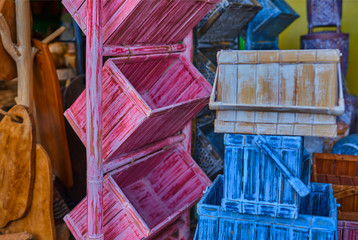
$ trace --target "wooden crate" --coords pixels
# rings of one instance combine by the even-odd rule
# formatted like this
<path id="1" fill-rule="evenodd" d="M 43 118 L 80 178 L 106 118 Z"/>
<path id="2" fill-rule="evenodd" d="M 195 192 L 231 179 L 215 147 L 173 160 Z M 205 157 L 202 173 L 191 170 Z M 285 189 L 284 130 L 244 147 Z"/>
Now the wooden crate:
<path id="1" fill-rule="evenodd" d="M 133 159 L 132 156 L 127 156 L 134 161 L 105 175 L 103 188 L 104 200 L 103 208 L 104 218 L 104 237 L 106 240 L 117 239 L 147 239 L 154 238 L 163 229 L 171 224 L 176 220 L 199 200 L 207 186 L 212 183 L 191 157 L 184 148 L 180 142 L 176 144 L 155 150 L 147 154 L 144 149 L 145 155 L 138 159 Z M 86 239 L 87 233 L 87 196 L 64 219 L 69 228 L 76 239 Z"/>
<path id="2" fill-rule="evenodd" d="M 223 210 L 246 214 L 259 215 L 288 218 L 297 218 L 301 197 L 305 196 L 309 193 L 308 182 L 303 183 L 303 170 L 310 167 L 310 159 L 303 159 L 303 141 L 302 137 L 294 137 L 272 136 L 259 137 L 254 135 L 224 134 L 225 152 L 224 187 L 222 202 Z"/>
<path id="3" fill-rule="evenodd" d="M 334 195 L 337 200 L 337 202 L 342 205 L 338 208 L 338 219 L 345 220 L 354 220 L 358 221 L 358 172 L 357 174 L 358 166 L 358 156 L 334 154 L 318 153 L 313 153 L 312 174 L 312 181 L 333 184 Z"/>
<path id="4" fill-rule="evenodd" d="M 160 54 L 156 55 L 149 55 L 113 58 L 107 60 L 103 68 L 103 158 L 105 162 L 110 161 L 122 154 L 139 148 L 145 145 L 165 138 L 174 134 L 180 130 L 207 104 L 212 87 L 188 60 L 179 54 Z M 70 108 L 65 112 L 65 116 L 84 144 L 86 140 L 86 95 L 84 91 Z"/>
<path id="5" fill-rule="evenodd" d="M 337 135 L 336 115 L 344 114 L 344 105 L 342 85 L 339 63 L 340 54 L 338 50 L 277 50 L 275 51 L 219 51 L 218 56 L 218 67 L 209 106 L 213 110 L 217 110 L 217 118 L 215 122 L 215 132 L 278 135 L 284 135 L 333 137 Z"/>
<path id="6" fill-rule="evenodd" d="M 260 4 L 255 0 L 223 0 L 215 6 L 197 25 L 198 29 L 198 33 L 199 41 L 208 42 L 231 41 L 238 36 L 240 32 L 255 16 L 262 8 Z"/>
<path id="7" fill-rule="evenodd" d="M 105 45 L 120 45 L 124 44 L 128 45 L 141 44 L 160 44 L 177 43 L 182 40 L 194 27 L 220 0 L 208 0 L 204 1 L 198 0 L 170 0 L 157 1 L 139 0 L 120 0 L 116 1 L 107 1 L 103 5 L 103 40 Z M 87 0 L 63 0 L 62 3 L 86 35 L 87 29 Z"/>
<path id="8" fill-rule="evenodd" d="M 257 0 L 263 8 L 255 17 L 249 24 L 248 28 L 252 28 L 252 38 L 256 41 L 260 40 L 271 41 L 273 40 L 285 29 L 295 20 L 300 16 L 283 0 Z"/>
<path id="9" fill-rule="evenodd" d="M 338 240 L 357 240 L 358 238 L 358 222 L 356 221 L 352 221 L 338 220 L 337 223 Z"/>
<path id="10" fill-rule="evenodd" d="M 236 214 L 232 212 L 223 211 L 220 205 L 221 199 L 223 195 L 223 176 L 219 176 L 207 191 L 198 204 L 198 208 L 199 220 L 194 240 L 225 240 L 229 239 L 233 240 L 264 239 L 291 240 L 336 240 L 337 234 L 337 219 L 336 204 L 330 184 L 326 184 L 312 183 L 312 190 L 311 194 L 302 200 L 299 215 L 297 219 L 276 218 L 265 216 L 261 216 L 245 214 Z"/>

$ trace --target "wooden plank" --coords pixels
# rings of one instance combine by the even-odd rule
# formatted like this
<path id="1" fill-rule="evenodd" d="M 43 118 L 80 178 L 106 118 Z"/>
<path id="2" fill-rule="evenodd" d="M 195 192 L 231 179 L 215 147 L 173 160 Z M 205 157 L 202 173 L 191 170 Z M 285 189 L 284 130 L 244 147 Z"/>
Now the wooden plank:
<path id="1" fill-rule="evenodd" d="M 313 65 L 311 64 L 298 64 L 297 69 L 298 73 L 297 78 L 297 83 L 296 88 L 297 86 L 296 102 L 297 106 L 314 106 L 314 95 L 315 91 L 314 84 L 314 80 L 311 76 L 315 76 L 315 69 Z M 311 114 L 297 114 L 296 117 L 296 121 L 299 123 L 303 123 L 307 124 L 313 122 L 313 115 Z"/>
<path id="2" fill-rule="evenodd" d="M 103 63 L 102 54 L 103 33 L 102 24 L 102 17 L 103 9 L 102 0 L 88 0 L 86 8 L 87 12 L 86 16 L 88 16 L 87 27 L 86 54 L 87 58 L 86 63 L 86 125 L 87 123 L 86 138 L 87 178 L 87 195 L 88 199 L 87 212 L 88 216 L 87 219 L 88 239 L 104 239 L 103 228 L 103 187 L 102 144 L 102 67 Z"/>
<path id="3" fill-rule="evenodd" d="M 240 103 L 247 104 L 255 104 L 256 102 L 256 66 L 254 65 L 238 65 L 238 76 L 237 85 L 238 83 L 237 92 L 237 103 L 242 104 Z M 236 121 L 251 122 L 253 122 L 255 118 L 255 114 L 254 112 L 242 111 L 236 115 Z"/>
<path id="4" fill-rule="evenodd" d="M 265 64 L 257 65 L 256 69 L 257 73 L 256 78 L 256 103 L 265 105 L 269 106 L 278 104 L 279 94 L 279 89 L 280 85 L 278 75 L 279 77 L 279 64 L 275 63 Z M 277 123 L 278 117 L 278 113 L 272 112 L 256 112 L 255 122 L 260 123 Z"/>
<path id="5" fill-rule="evenodd" d="M 73 184 L 73 180 L 71 164 L 63 114 L 63 103 L 58 79 L 55 66 L 47 44 L 37 40 L 33 40 L 33 44 L 40 51 L 35 55 L 34 66 L 34 103 L 36 111 L 35 120 L 38 127 L 38 130 L 40 142 L 50 157 L 55 175 L 59 178 L 64 185 L 68 188 Z"/>
<path id="6" fill-rule="evenodd" d="M 0 195 L 3 196 L 0 200 L 0 228 L 5 226 L 11 221 L 24 217 L 30 208 L 33 195 L 33 190 L 35 174 L 35 136 L 33 120 L 27 108 L 16 104 L 9 112 L 21 120 L 23 122 L 16 122 L 9 116 L 5 116 L 0 123 L 0 182 L 2 183 L 0 186 Z"/>

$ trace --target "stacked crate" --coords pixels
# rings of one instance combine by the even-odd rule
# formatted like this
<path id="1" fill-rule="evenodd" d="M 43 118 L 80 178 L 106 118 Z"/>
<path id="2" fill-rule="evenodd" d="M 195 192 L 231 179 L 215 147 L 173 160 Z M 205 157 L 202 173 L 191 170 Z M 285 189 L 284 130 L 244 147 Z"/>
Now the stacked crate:
<path id="1" fill-rule="evenodd" d="M 303 150 L 303 135 L 316 136 L 335 136 L 337 132 L 335 116 L 343 113 L 344 109 L 342 83 L 339 67 L 340 52 L 336 50 L 302 50 L 272 51 L 220 51 L 217 56 L 218 67 L 209 106 L 216 111 L 215 131 L 225 133 L 225 165 L 224 176 L 219 176 L 207 191 L 198 205 L 199 221 L 195 238 L 199 240 L 233 239 L 237 240 L 246 239 L 308 239 L 337 239 L 337 205 L 333 193 L 332 185 L 324 183 L 310 183 L 311 156 Z"/>
<path id="2" fill-rule="evenodd" d="M 313 157 L 312 172 L 312 181 L 323 183 L 329 183 L 333 185 L 333 194 L 340 206 L 337 213 L 338 221 L 338 240 L 350 240 L 357 239 L 358 235 L 358 177 L 357 173 L 358 167 L 358 156 L 352 155 L 334 154 L 318 153 L 314 153 Z M 348 144 L 346 147 L 350 147 Z"/>
<path id="3" fill-rule="evenodd" d="M 208 81 L 213 86 L 216 69 L 216 52 L 222 49 L 239 49 L 239 33 L 246 29 L 247 25 L 262 8 L 260 4 L 255 0 L 221 0 L 198 24 L 196 29 L 197 51 L 195 55 L 195 65 Z M 223 134 L 218 134 L 214 133 L 213 121 L 215 117 L 213 113 L 206 106 L 198 115 L 196 119 L 193 137 L 193 145 L 194 143 L 193 154 L 196 161 L 199 165 L 211 179 L 215 179 L 217 175 L 223 172 L 224 164 L 224 155 Z"/>
<path id="4" fill-rule="evenodd" d="M 278 37 L 280 33 L 290 25 L 293 21 L 300 16 L 283 0 L 256 0 L 261 4 L 263 8 L 249 24 L 247 29 L 246 38 L 246 49 L 251 50 L 271 50 L 278 49 Z"/>
<path id="5" fill-rule="evenodd" d="M 220 0 L 193 1 L 179 0 L 170 1 L 123 0 L 119 1 L 105 1 L 103 5 L 103 55 L 109 57 L 102 68 L 103 95 L 102 99 L 103 111 L 102 146 L 104 175 L 103 192 L 103 216 L 104 239 L 165 239 L 172 231 L 179 230 L 180 239 L 188 239 L 188 210 L 203 196 L 203 191 L 211 182 L 188 153 L 188 137 L 182 130 L 187 124 L 208 102 L 212 87 L 185 56 L 190 51 L 191 43 L 183 41 L 193 28 Z M 70 108 L 66 110 L 65 116 L 81 140 L 86 146 L 86 94 L 84 91 Z M 87 201 L 88 196 L 65 217 L 65 221 L 76 239 L 86 239 L 90 228 L 87 224 Z M 65 6 L 85 33 L 87 33 L 87 0 L 62 0 Z"/>

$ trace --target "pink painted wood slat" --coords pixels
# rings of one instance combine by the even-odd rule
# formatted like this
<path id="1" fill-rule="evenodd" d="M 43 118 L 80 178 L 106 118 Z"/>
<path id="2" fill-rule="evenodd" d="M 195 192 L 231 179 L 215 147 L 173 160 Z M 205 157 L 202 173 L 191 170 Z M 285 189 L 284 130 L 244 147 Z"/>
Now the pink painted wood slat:
<path id="1" fill-rule="evenodd" d="M 220 0 L 194 0 L 190 1 L 186 0 L 169 0 L 158 1 L 136 0 L 120 1 L 105 1 L 104 5 L 103 24 L 104 34 L 103 36 L 105 45 L 116 45 L 155 44 L 179 43 L 193 28 Z M 87 26 L 87 16 L 86 12 L 87 0 L 83 1 L 63 0 L 64 5 L 84 32 L 86 32 Z"/>
<path id="2" fill-rule="evenodd" d="M 158 141 L 174 134 L 183 128 L 208 102 L 212 87 L 188 60 L 180 54 L 163 54 L 114 58 L 107 61 L 103 69 L 103 158 L 105 162 L 146 145 Z M 84 143 L 85 139 L 86 126 L 85 111 L 86 102 L 83 93 L 65 113 L 66 118 Z"/>
<path id="3" fill-rule="evenodd" d="M 103 10 L 101 0 L 88 0 L 86 11 L 87 9 L 88 20 L 87 24 L 88 28 L 88 37 L 86 43 L 86 104 L 86 120 L 87 126 L 86 139 L 87 147 L 86 151 L 87 163 L 87 191 L 88 201 L 85 205 L 87 216 L 85 219 L 87 226 L 87 239 L 103 239 L 103 177 L 102 154 L 102 68 L 103 62 L 102 55 L 103 47 L 102 14 Z"/>
<path id="4" fill-rule="evenodd" d="M 119 239 L 146 239 L 153 238 L 162 230 L 174 222 L 200 199 L 207 186 L 211 184 L 209 179 L 186 151 L 181 143 L 177 143 L 164 150 L 154 152 L 152 156 L 139 159 L 134 159 L 134 162 L 119 168 L 107 174 L 104 179 L 104 236 L 106 240 Z M 82 202 L 71 211 L 65 218 L 66 223 L 76 239 L 85 239 L 87 235 L 86 212 L 86 197 Z"/>

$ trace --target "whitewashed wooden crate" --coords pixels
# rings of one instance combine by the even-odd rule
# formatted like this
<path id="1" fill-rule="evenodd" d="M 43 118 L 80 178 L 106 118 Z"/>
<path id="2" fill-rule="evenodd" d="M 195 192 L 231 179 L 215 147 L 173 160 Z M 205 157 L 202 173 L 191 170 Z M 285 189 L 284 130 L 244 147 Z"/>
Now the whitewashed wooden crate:
<path id="1" fill-rule="evenodd" d="M 311 136 L 333 137 L 337 135 L 336 115 L 341 115 L 344 111 L 344 105 L 341 74 L 340 69 L 340 52 L 336 50 L 276 50 L 264 51 L 220 51 L 217 55 L 218 66 L 213 89 L 209 105 L 211 110 L 217 110 L 215 125 L 215 132 L 255 134 Z"/>

